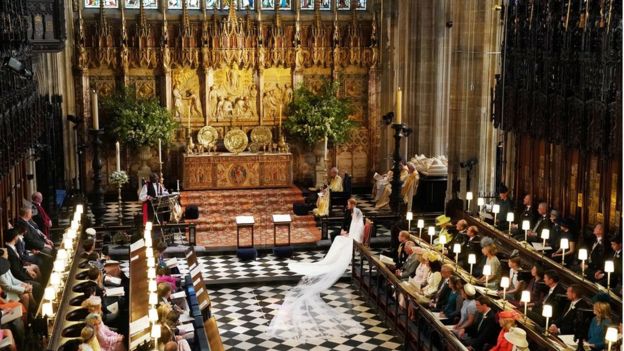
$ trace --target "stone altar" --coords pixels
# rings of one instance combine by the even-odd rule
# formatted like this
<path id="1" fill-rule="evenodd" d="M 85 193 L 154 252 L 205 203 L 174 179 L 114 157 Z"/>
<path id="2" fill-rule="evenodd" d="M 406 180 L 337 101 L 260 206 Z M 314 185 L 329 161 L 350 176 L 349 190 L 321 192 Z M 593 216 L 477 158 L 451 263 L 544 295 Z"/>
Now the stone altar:
<path id="1" fill-rule="evenodd" d="M 291 153 L 268 153 L 262 154 L 245 152 L 237 154 L 228 153 L 195 155 L 184 155 L 183 166 L 183 185 L 185 190 L 233 189 L 290 187 L 293 183 L 293 173 L 292 168 L 293 158 Z"/>

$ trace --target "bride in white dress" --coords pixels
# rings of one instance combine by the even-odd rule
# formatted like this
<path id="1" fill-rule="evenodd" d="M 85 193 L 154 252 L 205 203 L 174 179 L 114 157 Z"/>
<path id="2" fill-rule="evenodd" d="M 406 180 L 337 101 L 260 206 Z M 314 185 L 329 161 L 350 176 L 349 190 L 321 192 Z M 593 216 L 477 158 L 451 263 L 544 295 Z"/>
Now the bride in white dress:
<path id="1" fill-rule="evenodd" d="M 320 261 L 313 263 L 302 263 L 290 262 L 289 269 L 293 272 L 303 276 L 299 284 L 286 293 L 284 302 L 271 322 L 267 331 L 269 336 L 285 340 L 292 340 L 298 343 L 304 343 L 312 339 L 329 339 L 362 333 L 365 329 L 349 315 L 330 306 L 321 298 L 320 294 L 332 286 L 344 273 L 352 259 L 353 249 L 353 241 L 361 242 L 364 230 L 364 219 L 361 211 L 355 207 L 356 203 L 354 199 L 349 199 L 348 210 L 352 210 L 352 218 L 348 234 L 344 234 L 336 237 L 325 257 Z"/>

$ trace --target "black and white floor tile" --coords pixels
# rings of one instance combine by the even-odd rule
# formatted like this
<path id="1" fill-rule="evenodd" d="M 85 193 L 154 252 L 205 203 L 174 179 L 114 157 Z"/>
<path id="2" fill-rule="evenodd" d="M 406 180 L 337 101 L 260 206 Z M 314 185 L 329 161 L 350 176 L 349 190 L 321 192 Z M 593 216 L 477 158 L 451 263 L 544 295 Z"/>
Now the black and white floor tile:
<path id="1" fill-rule="evenodd" d="M 365 329 L 363 333 L 342 338 L 311 341 L 305 344 L 296 344 L 292 342 L 269 338 L 266 331 L 270 321 L 276 313 L 283 299 L 285 293 L 292 285 L 245 287 L 232 289 L 224 288 L 209 291 L 212 301 L 212 313 L 216 317 L 222 339 L 226 350 L 253 350 L 257 351 L 274 350 L 316 350 L 320 351 L 341 350 L 399 350 L 402 346 L 400 340 L 376 317 L 375 312 L 368 307 L 358 293 L 349 284 L 339 282 L 323 294 L 323 298 L 332 306 L 352 314 L 354 319 L 362 324 Z"/>

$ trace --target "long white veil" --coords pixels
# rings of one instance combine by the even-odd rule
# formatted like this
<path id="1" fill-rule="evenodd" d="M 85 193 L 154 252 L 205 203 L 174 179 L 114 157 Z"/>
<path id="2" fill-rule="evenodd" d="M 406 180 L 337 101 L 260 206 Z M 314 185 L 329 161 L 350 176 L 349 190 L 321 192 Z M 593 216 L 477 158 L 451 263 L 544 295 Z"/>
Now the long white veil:
<path id="1" fill-rule="evenodd" d="M 364 224 L 362 212 L 354 207 L 348 236 L 337 236 L 325 257 L 320 261 L 313 263 L 298 263 L 292 262 L 288 265 L 290 270 L 303 276 L 299 284 L 287 292 L 283 303 L 268 327 L 267 334 L 271 337 L 303 343 L 312 339 L 328 339 L 362 333 L 364 329 L 352 316 L 337 310 L 329 305 L 321 298 L 320 294 L 332 286 L 344 273 L 352 259 L 353 247 L 353 240 L 361 242 L 364 229 Z"/>

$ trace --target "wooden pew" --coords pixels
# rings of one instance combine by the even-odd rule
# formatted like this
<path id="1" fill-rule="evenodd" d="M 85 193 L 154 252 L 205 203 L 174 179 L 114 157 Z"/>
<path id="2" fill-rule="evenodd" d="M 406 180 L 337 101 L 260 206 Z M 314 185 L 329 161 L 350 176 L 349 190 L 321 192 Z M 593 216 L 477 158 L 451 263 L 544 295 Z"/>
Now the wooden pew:
<path id="1" fill-rule="evenodd" d="M 519 251 L 522 258 L 533 263 L 539 262 L 543 265 L 545 269 L 555 269 L 560 275 L 561 280 L 567 284 L 565 285 L 576 284 L 581 286 L 592 295 L 599 293 L 604 293 L 608 292 L 605 288 L 589 279 L 584 279 L 578 274 L 566 267 L 546 256 L 528 246 L 526 246 L 493 226 L 479 219 L 464 213 L 464 219 L 468 222 L 468 226 L 473 225 L 478 226 L 480 234 L 485 235 L 497 240 L 509 249 L 515 249 Z M 610 299 L 614 305 L 614 311 L 622 311 L 622 298 L 609 290 Z"/>
<path id="2" fill-rule="evenodd" d="M 130 289 L 129 293 L 130 309 L 129 322 L 131 324 L 140 320 L 148 315 L 149 307 L 148 279 L 147 274 L 146 246 L 142 247 L 130 252 Z M 150 327 L 142 329 L 133 335 L 130 329 L 129 344 L 130 342 L 130 350 L 134 350 L 144 345 L 151 340 L 150 333 Z"/>

